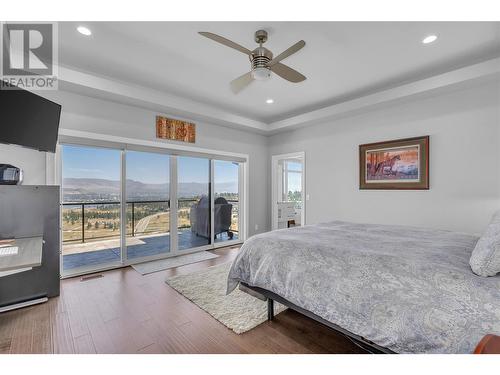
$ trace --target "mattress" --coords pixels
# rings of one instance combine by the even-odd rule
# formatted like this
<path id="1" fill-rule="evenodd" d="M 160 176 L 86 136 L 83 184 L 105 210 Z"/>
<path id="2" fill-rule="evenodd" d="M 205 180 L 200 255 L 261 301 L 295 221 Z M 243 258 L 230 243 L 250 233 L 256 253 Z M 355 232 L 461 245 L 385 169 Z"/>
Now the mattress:
<path id="1" fill-rule="evenodd" d="M 472 235 L 448 231 L 401 226 L 365 224 L 334 221 L 332 222 L 274 231 L 254 236 L 245 242 L 233 263 L 228 278 L 228 294 L 241 282 L 270 291 L 326 320 L 379 345 L 398 353 L 472 353 L 478 342 L 487 333 L 500 334 L 500 276 L 485 278 L 473 274 L 469 265 L 470 256 L 478 237 Z"/>

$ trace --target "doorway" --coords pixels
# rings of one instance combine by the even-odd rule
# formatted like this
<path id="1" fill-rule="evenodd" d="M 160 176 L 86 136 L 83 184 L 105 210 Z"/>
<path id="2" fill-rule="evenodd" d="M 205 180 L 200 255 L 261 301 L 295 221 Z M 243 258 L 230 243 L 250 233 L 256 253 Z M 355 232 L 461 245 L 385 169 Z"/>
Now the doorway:
<path id="1" fill-rule="evenodd" d="M 297 152 L 288 154 L 272 155 L 272 230 L 301 226 L 305 224 L 305 203 L 306 199 L 305 188 L 305 152 Z"/>

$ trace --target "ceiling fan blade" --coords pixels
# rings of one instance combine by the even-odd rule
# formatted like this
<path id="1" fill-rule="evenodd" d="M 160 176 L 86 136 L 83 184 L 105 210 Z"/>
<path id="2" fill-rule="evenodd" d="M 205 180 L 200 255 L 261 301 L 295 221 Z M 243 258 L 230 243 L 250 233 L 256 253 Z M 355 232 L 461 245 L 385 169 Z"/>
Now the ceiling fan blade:
<path id="1" fill-rule="evenodd" d="M 251 83 L 254 79 L 252 75 L 252 72 L 249 72 L 235 79 L 230 83 L 231 89 L 233 93 L 237 94 Z"/>
<path id="2" fill-rule="evenodd" d="M 291 82 L 297 83 L 306 80 L 306 77 L 300 73 L 284 64 L 280 63 L 277 63 L 270 68 L 270 69 L 281 77 Z"/>
<path id="3" fill-rule="evenodd" d="M 284 59 L 297 52 L 305 46 L 305 42 L 302 40 L 299 41 L 280 54 L 272 59 L 268 64 L 269 67 L 271 67 L 279 62 Z"/>
<path id="4" fill-rule="evenodd" d="M 237 50 L 245 54 L 250 55 L 251 55 L 252 52 L 246 48 L 230 40 L 216 34 L 208 32 L 199 32 L 199 34 L 215 41 L 229 47 Z"/>

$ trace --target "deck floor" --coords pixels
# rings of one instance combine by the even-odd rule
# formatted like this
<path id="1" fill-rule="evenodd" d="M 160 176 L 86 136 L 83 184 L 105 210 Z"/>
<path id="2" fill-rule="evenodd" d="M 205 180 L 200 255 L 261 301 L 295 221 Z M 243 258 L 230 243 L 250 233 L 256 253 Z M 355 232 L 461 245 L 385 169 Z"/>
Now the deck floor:
<path id="1" fill-rule="evenodd" d="M 119 240 L 113 239 L 79 244 L 63 245 L 63 270 L 67 271 L 78 268 L 87 266 L 102 265 L 108 263 L 120 262 L 120 249 Z M 162 254 L 167 254 L 170 250 L 170 234 L 164 235 L 155 235 L 127 238 L 127 254 L 128 258 L 137 258 Z M 209 244 L 209 239 L 197 235 L 189 229 L 185 229 L 178 232 L 178 246 L 180 250 L 204 246 Z M 217 243 L 229 240 L 226 232 L 218 235 L 215 241 Z M 235 232 L 233 239 L 237 239 L 239 236 Z"/>
<path id="2" fill-rule="evenodd" d="M 0 314 L 0 353 L 221 353 L 362 353 L 362 350 L 334 331 L 308 318 L 289 310 L 278 315 L 274 321 L 264 323 L 244 334 L 237 335 L 163 282 L 166 276 L 188 273 L 230 261 L 238 254 L 238 248 L 222 248 L 214 251 L 218 258 L 142 276 L 130 267 L 104 272 L 102 277 L 85 281 L 75 278 L 61 280 L 61 297 L 51 298 L 48 303 Z"/>

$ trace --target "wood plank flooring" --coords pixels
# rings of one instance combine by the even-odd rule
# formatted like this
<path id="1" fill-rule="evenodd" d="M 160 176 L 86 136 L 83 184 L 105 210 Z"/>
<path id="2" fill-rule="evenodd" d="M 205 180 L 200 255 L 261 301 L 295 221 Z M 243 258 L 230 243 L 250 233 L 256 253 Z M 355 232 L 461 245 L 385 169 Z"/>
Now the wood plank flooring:
<path id="1" fill-rule="evenodd" d="M 232 260 L 238 252 L 238 248 L 217 249 L 218 258 L 142 276 L 130 267 L 104 272 L 104 277 L 81 281 L 79 277 L 61 281 L 61 296 L 50 299 L 47 303 L 0 314 L 0 354 L 17 353 L 221 353 L 363 353 L 363 351 L 342 336 L 304 316 L 290 310 L 278 315 L 274 322 L 267 322 L 244 334 L 237 335 L 163 282 L 166 276 L 188 273 Z"/>

